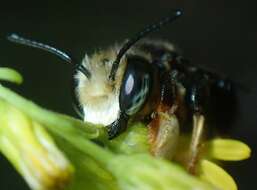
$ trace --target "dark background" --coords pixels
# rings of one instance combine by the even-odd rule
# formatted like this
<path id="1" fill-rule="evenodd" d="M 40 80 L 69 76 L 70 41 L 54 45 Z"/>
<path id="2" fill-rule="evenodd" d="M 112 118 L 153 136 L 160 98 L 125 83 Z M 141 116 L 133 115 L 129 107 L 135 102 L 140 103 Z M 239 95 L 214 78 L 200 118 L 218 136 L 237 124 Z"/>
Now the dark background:
<path id="1" fill-rule="evenodd" d="M 257 81 L 256 77 L 257 71 L 257 0 L 235 1 L 224 0 L 216 1 L 197 0 L 199 1 L 168 0 L 151 1 L 147 0 L 113 1 L 101 1 L 97 0 L 91 1 L 84 0 L 68 2 L 64 1 L 44 1 L 40 2 L 12 1 L 7 2 L 1 1 L 0 12 L 0 65 L 15 68 L 23 74 L 25 81 L 23 85 L 19 87 L 12 86 L 18 92 L 43 106 L 57 111 L 75 115 L 71 107 L 70 88 L 71 67 L 52 55 L 35 49 L 18 46 L 5 41 L 5 34 L 12 32 L 16 32 L 24 36 L 50 44 L 70 52 L 80 60 L 86 52 L 91 53 L 97 49 L 106 47 L 112 44 L 123 40 L 131 36 L 146 25 L 168 14 L 172 8 L 184 8 L 185 15 L 173 24 L 152 35 L 150 37 L 167 39 L 178 45 L 183 51 L 184 56 L 190 59 L 192 63 L 201 65 L 219 73 L 224 73 L 232 79 L 250 88 L 250 91 L 239 90 L 238 95 L 240 102 L 239 113 L 235 121 L 234 128 L 231 135 L 236 138 L 244 141 L 252 147 L 252 157 L 247 161 L 236 163 L 228 163 L 227 169 L 234 177 L 240 189 L 253 189 L 256 184 L 257 166 L 256 152 L 257 142 L 257 119 L 256 115 L 257 107 Z M 13 169 L 11 165 L 1 155 L 0 160 L 0 189 L 28 189 L 23 181 Z"/>

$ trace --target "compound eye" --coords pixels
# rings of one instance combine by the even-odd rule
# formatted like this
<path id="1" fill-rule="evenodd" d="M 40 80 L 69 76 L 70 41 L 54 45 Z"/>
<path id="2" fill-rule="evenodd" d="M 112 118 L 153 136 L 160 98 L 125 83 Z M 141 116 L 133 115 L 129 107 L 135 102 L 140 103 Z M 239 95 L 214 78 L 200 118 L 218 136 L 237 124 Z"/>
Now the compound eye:
<path id="1" fill-rule="evenodd" d="M 125 73 L 123 79 L 120 92 L 119 100 L 121 112 L 122 112 L 130 116 L 136 114 L 142 108 L 146 101 L 149 96 L 149 94 L 152 84 L 151 68 L 150 63 L 146 62 L 148 61 L 138 56 L 131 56 L 127 58 L 127 65 Z"/>

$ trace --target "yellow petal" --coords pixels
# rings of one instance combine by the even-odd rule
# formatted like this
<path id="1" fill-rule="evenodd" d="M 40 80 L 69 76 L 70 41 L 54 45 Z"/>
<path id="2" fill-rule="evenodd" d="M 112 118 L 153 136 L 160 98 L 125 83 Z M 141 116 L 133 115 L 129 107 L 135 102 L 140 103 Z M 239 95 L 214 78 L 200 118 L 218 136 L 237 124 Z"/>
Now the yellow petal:
<path id="1" fill-rule="evenodd" d="M 212 162 L 211 162 L 207 160 L 201 160 L 199 163 L 198 173 L 200 178 L 205 181 L 213 185 L 219 189 L 224 190 L 237 190 L 237 186 L 235 182 L 231 176 L 224 170 L 220 167 Z"/>
<path id="2" fill-rule="evenodd" d="M 249 147 L 247 145 L 240 141 L 231 139 L 214 139 L 208 143 L 208 155 L 206 155 L 210 158 L 219 159 L 217 160 L 234 161 L 243 160 L 249 158 L 250 156 L 251 151 Z"/>
<path id="3" fill-rule="evenodd" d="M 41 124 L 36 122 L 19 110 L 0 99 L 0 152 L 4 154 L 9 159 L 24 178 L 32 189 L 42 190 L 57 189 L 63 187 L 69 183 L 73 173 L 73 167 L 69 161 L 56 145 L 53 139 Z"/>

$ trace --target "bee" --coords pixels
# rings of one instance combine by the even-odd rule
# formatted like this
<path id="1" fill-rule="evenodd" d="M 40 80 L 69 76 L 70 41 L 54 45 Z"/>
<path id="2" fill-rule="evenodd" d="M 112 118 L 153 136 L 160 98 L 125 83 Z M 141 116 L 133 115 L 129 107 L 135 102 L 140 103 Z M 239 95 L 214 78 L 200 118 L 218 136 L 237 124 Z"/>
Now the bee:
<path id="1" fill-rule="evenodd" d="M 129 40 L 106 49 L 84 57 L 83 62 L 78 62 L 70 55 L 58 49 L 48 45 L 21 37 L 16 34 L 9 35 L 8 39 L 13 42 L 45 50 L 58 56 L 65 61 L 72 64 L 74 73 L 73 78 L 73 87 L 75 107 L 82 117 L 85 122 L 89 122 L 106 126 L 108 130 L 109 138 L 113 139 L 126 129 L 129 121 L 143 121 L 148 124 L 150 133 L 151 151 L 154 155 L 164 157 L 172 157 L 176 146 L 181 127 L 189 121 L 192 126 L 192 138 L 190 146 L 190 158 L 188 162 L 188 171 L 193 172 L 196 163 L 205 126 L 205 117 L 208 113 L 210 104 L 215 107 L 220 111 L 224 105 L 218 102 L 223 99 L 224 104 L 230 100 L 234 93 L 233 86 L 230 80 L 219 75 L 208 71 L 192 64 L 182 56 L 178 50 L 172 43 L 162 40 L 151 40 L 145 38 L 148 34 L 158 30 L 163 26 L 174 21 L 183 14 L 181 10 L 174 10 L 170 15 L 153 24 L 148 26 Z"/>

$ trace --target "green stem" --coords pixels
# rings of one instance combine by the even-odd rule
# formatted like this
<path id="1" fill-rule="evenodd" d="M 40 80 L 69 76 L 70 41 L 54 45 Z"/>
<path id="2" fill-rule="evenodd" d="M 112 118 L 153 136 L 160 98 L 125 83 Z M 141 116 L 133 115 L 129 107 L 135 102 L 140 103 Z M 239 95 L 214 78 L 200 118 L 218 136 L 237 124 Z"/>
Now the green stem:
<path id="1" fill-rule="evenodd" d="M 110 160 L 114 157 L 114 154 L 100 146 L 96 144 L 91 142 L 88 140 L 81 137 L 75 136 L 65 136 L 64 134 L 63 138 L 65 138 L 65 140 L 69 142 L 73 145 L 78 149 L 84 153 L 85 153 L 101 163 L 101 164 L 106 165 L 107 165 Z"/>
<path id="2" fill-rule="evenodd" d="M 2 98 L 9 103 L 13 105 L 28 115 L 32 118 L 38 121 L 43 124 L 50 131 L 57 136 L 61 137 L 81 151 L 85 153 L 103 164 L 104 164 L 113 157 L 113 154 L 93 143 L 88 140 L 88 138 L 94 138 L 105 137 L 102 140 L 107 137 L 103 128 L 92 125 L 89 125 L 82 122 L 71 117 L 46 110 L 38 106 L 32 102 L 27 100 L 16 94 L 10 90 L 0 85 L 0 98 Z"/>
<path id="3" fill-rule="evenodd" d="M 25 113 L 32 118 L 45 125 L 53 132 L 58 134 L 62 133 L 78 135 L 78 134 L 87 138 L 92 139 L 106 140 L 107 136 L 106 130 L 103 127 L 86 123 L 71 117 L 61 114 L 50 111 L 42 108 L 20 96 L 7 88 L 0 85 L 0 98 L 2 98 L 9 103 L 13 105 Z"/>

